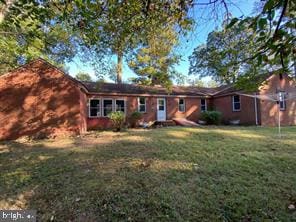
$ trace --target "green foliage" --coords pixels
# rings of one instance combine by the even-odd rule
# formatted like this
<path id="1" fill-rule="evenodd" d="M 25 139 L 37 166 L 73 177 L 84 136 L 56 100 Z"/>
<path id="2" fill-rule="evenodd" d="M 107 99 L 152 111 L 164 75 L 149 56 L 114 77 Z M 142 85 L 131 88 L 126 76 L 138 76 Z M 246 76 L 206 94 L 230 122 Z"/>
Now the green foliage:
<path id="1" fill-rule="evenodd" d="M 82 4 L 77 4 L 68 13 L 67 17 L 70 17 L 70 23 L 76 23 L 79 19 L 79 33 L 83 44 L 87 46 L 85 51 L 91 51 L 90 56 L 85 57 L 88 61 L 95 61 L 91 63 L 98 70 L 97 73 L 105 73 L 98 69 L 107 69 L 104 63 L 100 63 L 102 56 L 117 56 L 117 67 L 116 65 L 117 80 L 121 79 L 122 68 L 122 64 L 125 57 L 136 49 L 139 49 L 151 31 L 156 29 L 169 23 L 173 24 L 181 33 L 189 27 L 191 22 L 187 15 L 188 10 L 192 7 L 192 2 L 188 0 L 182 1 L 178 0 L 170 1 L 157 1 L 153 2 L 147 1 L 132 0 L 128 1 L 87 1 Z M 162 73 L 157 74 L 161 77 L 166 74 Z M 98 67 L 97 62 L 101 64 Z"/>
<path id="2" fill-rule="evenodd" d="M 75 78 L 81 81 L 91 81 L 92 80 L 90 75 L 88 73 L 80 72 L 76 74 Z"/>
<path id="3" fill-rule="evenodd" d="M 191 79 L 188 81 L 191 86 L 202 87 L 206 87 L 206 83 L 202 80 L 194 78 L 195 79 Z"/>
<path id="4" fill-rule="evenodd" d="M 218 87 L 219 85 L 216 81 L 212 80 L 209 80 L 207 83 L 207 87 L 212 88 Z"/>
<path id="5" fill-rule="evenodd" d="M 110 78 L 113 82 L 117 82 L 117 68 L 116 63 L 112 62 L 111 62 L 110 66 L 107 72 L 108 74 L 109 80 Z"/>
<path id="6" fill-rule="evenodd" d="M 5 69 L 19 65 L 16 57 L 20 55 L 25 61 L 29 61 L 32 57 L 41 56 L 59 63 L 72 59 L 74 54 L 87 64 L 92 65 L 100 79 L 111 69 L 108 58 L 115 55 L 118 57 L 117 72 L 117 76 L 121 73 L 123 59 L 125 55 L 140 47 L 141 44 L 149 32 L 160 26 L 170 23 L 174 25 L 178 33 L 183 33 L 190 25 L 192 21 L 188 18 L 187 13 L 193 5 L 190 0 L 158 1 L 153 2 L 147 1 L 132 0 L 128 1 L 115 1 L 111 0 L 105 1 L 33 1 L 20 0 L 18 1 L 7 1 L 9 4 L 0 4 L 0 22 L 1 42 L 3 33 L 5 33 L 5 38 L 0 46 L 6 50 L 2 55 L 9 54 L 10 57 L 6 59 L 4 56 L 0 58 Z M 28 47 L 23 47 L 19 40 L 20 35 L 31 50 L 23 50 Z M 60 31 L 53 31 L 54 37 L 49 39 L 51 33 L 55 27 L 60 27 Z"/>
<path id="7" fill-rule="evenodd" d="M 179 72 L 175 70 L 172 72 L 171 73 L 171 77 L 174 81 L 176 85 L 181 86 L 187 85 L 185 84 L 188 82 L 188 78 L 186 74 L 185 76 L 184 74 Z"/>
<path id="8" fill-rule="evenodd" d="M 145 41 L 130 57 L 128 65 L 139 77 L 133 79 L 134 82 L 139 81 L 138 83 L 143 83 L 147 85 L 154 85 L 159 84 L 167 86 L 169 89 L 172 84 L 172 80 L 176 77 L 180 77 L 182 75 L 174 69 L 174 65 L 179 64 L 180 56 L 176 55 L 173 51 L 174 46 L 178 43 L 177 35 L 172 27 L 153 29 L 145 39 Z M 177 78 L 178 80 L 182 81 L 182 78 Z M 183 84 L 180 81 L 179 84 Z"/>
<path id="9" fill-rule="evenodd" d="M 288 73 L 292 74 L 295 70 L 295 58 L 296 26 L 296 2 L 288 0 L 266 0 L 261 12 L 259 12 L 257 16 L 238 19 L 236 18 L 232 20 L 228 27 L 231 28 L 236 25 L 241 28 L 247 26 L 252 29 L 253 35 L 257 37 L 254 40 L 255 44 L 254 53 L 245 60 L 251 61 L 259 66 L 263 66 L 267 67 L 269 72 L 271 71 L 275 73 Z M 241 33 L 245 30 L 241 29 Z"/>
<path id="10" fill-rule="evenodd" d="M 116 131 L 120 131 L 122 129 L 125 119 L 125 114 L 121 111 L 114 111 L 116 112 L 111 112 L 108 116 L 111 120 L 113 124 L 113 126 Z"/>
<path id="11" fill-rule="evenodd" d="M 190 58 L 190 74 L 198 75 L 201 77 L 210 76 L 221 83 L 235 83 L 236 86 L 248 90 L 253 90 L 258 88 L 264 78 L 270 73 L 294 73 L 295 64 L 295 56 L 296 28 L 295 17 L 296 5 L 295 1 L 283 0 L 285 1 L 275 0 L 265 0 L 261 11 L 255 17 L 239 18 L 233 18 L 229 23 L 224 26 L 222 31 L 216 31 L 209 34 L 206 45 L 202 45 L 197 47 Z"/>
<path id="12" fill-rule="evenodd" d="M 66 59 L 71 59 L 75 54 L 76 48 L 73 40 L 71 37 L 72 33 L 69 32 L 69 28 L 64 22 L 58 22 L 55 13 L 59 14 L 57 7 L 59 4 L 54 5 L 48 2 L 43 2 L 21 1 L 9 1 L 9 3 L 1 5 L 0 26 L 0 62 L 0 73 L 6 72 L 22 64 L 38 57 L 41 57 L 60 67 L 62 67 Z"/>
<path id="13" fill-rule="evenodd" d="M 193 22 L 188 12 L 195 4 L 190 0 L 156 1 L 141 1 L 137 0 L 123 1 L 43 1 L 11 0 L 0 4 L 0 62 L 0 74 L 36 57 L 40 56 L 56 64 L 62 64 L 76 55 L 94 67 L 98 76 L 106 75 L 109 66 L 108 57 L 118 56 L 117 75 L 121 72 L 123 59 L 132 53 L 143 56 L 135 59 L 139 63 L 148 63 L 149 59 L 144 55 L 153 56 L 152 52 L 141 52 L 141 48 L 145 49 L 154 48 L 158 44 L 159 51 L 167 52 L 166 46 L 173 48 L 169 41 L 163 40 L 163 45 L 159 45 L 156 39 L 163 39 L 162 33 L 173 32 L 177 40 L 191 28 Z M 192 56 L 190 73 L 199 75 L 210 75 L 220 82 L 236 82 L 241 76 L 254 75 L 260 75 L 269 71 L 274 71 L 278 73 L 292 72 L 295 61 L 295 28 L 296 2 L 289 0 L 266 0 L 262 9 L 255 17 L 235 18 L 223 28 L 223 32 L 214 32 L 208 37 L 207 47 L 198 47 Z M 149 79 L 150 72 L 153 74 L 152 80 L 170 87 L 172 80 L 177 73 L 169 70 L 178 59 L 171 53 L 168 60 L 162 59 L 165 55 L 158 55 L 161 66 L 151 65 L 143 67 L 143 73 L 138 76 Z"/>
<path id="14" fill-rule="evenodd" d="M 201 78 L 209 76 L 217 82 L 222 83 L 234 83 L 243 74 L 254 70 L 250 69 L 255 65 L 253 63 L 245 62 L 240 62 L 255 53 L 254 48 L 254 37 L 251 29 L 246 26 L 240 28 L 238 25 L 234 25 L 231 29 L 227 29 L 220 31 L 214 31 L 209 34 L 205 45 L 201 45 L 197 47 L 189 58 L 190 62 L 190 67 L 189 74 L 198 76 Z M 260 70 L 262 67 L 258 66 L 256 70 Z"/>
<path id="15" fill-rule="evenodd" d="M 219 86 L 219 84 L 215 81 L 213 80 L 205 81 L 198 78 L 195 78 L 188 80 L 188 83 L 192 86 L 201 87 L 214 88 Z"/>
<path id="16" fill-rule="evenodd" d="M 131 114 L 129 118 L 129 122 L 131 127 L 136 127 L 138 123 L 138 122 L 142 117 L 142 113 L 137 111 L 136 111 L 132 113 Z"/>
<path id="17" fill-rule="evenodd" d="M 146 85 L 150 85 L 152 84 L 150 79 L 149 79 L 145 77 L 131 77 L 127 80 L 132 84 Z"/>
<path id="18" fill-rule="evenodd" d="M 218 111 L 204 111 L 206 112 L 202 112 L 200 116 L 200 119 L 206 121 L 207 124 L 211 124 L 218 125 L 221 123 L 222 117 L 222 113 Z"/>

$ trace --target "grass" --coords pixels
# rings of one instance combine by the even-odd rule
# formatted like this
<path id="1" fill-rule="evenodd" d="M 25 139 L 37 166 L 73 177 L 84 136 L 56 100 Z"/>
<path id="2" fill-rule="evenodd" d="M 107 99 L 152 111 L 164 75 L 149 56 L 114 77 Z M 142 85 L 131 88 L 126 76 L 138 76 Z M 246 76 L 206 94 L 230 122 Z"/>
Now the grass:
<path id="1" fill-rule="evenodd" d="M 185 128 L 173 127 L 149 130 L 130 130 L 118 133 L 108 132 L 94 132 L 83 137 L 27 142 L 23 141 L 1 142 L 0 147 L 0 209 L 37 209 L 39 221 L 202 221 L 296 221 L 296 212 L 287 208 L 296 203 L 296 127 L 283 128 L 284 138 L 278 139 L 275 128 L 238 127 L 219 127 Z"/>

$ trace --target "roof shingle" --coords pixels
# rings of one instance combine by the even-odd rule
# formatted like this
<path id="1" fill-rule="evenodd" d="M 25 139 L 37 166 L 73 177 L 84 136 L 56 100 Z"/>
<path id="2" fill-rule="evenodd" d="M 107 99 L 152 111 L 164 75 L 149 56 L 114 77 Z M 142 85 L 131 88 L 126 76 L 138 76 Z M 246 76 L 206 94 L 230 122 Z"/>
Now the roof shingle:
<path id="1" fill-rule="evenodd" d="M 231 87 L 226 85 L 222 86 L 213 88 L 202 87 L 190 86 L 173 86 L 170 93 L 165 87 L 159 86 L 146 86 L 134 84 L 123 84 L 125 83 L 118 84 L 112 83 L 96 82 L 92 82 L 80 81 L 86 88 L 90 93 L 104 93 L 133 94 L 149 94 L 162 95 L 195 96 L 210 96 L 225 90 Z"/>

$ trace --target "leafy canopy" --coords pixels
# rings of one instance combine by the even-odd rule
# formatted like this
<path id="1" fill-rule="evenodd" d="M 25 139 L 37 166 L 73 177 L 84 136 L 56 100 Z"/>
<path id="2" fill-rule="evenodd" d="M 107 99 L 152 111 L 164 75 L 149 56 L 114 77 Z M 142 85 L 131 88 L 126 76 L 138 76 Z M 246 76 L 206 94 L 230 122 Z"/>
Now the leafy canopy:
<path id="1" fill-rule="evenodd" d="M 70 1 L 2 0 L 0 4 L 0 72 L 4 72 L 24 62 L 40 56 L 51 61 L 56 64 L 60 64 L 77 56 L 94 67 L 98 76 L 103 75 L 112 67 L 107 57 L 117 56 L 118 60 L 116 69 L 117 73 L 117 78 L 121 78 L 122 64 L 125 58 L 132 53 L 137 54 L 142 54 L 140 48 L 150 48 L 151 31 L 169 25 L 175 33 L 178 38 L 191 27 L 192 20 L 189 13 L 191 8 L 197 5 L 214 6 L 218 3 L 223 4 L 227 13 L 229 1 L 220 0 L 201 3 L 190 0 L 167 0 L 163 1 L 153 0 L 124 0 L 88 1 L 76 0 Z M 295 69 L 295 25 L 296 2 L 291 0 L 265 0 L 261 11 L 254 17 L 228 19 L 222 33 L 211 33 L 206 44 L 211 47 L 199 47 L 191 59 L 192 66 L 191 73 L 196 74 L 200 71 L 202 75 L 212 75 L 218 80 L 224 82 L 237 82 L 250 83 L 249 79 L 255 80 L 265 72 L 290 73 Z M 162 71 L 155 75 L 162 84 L 167 84 L 173 75 L 156 65 L 151 68 Z M 205 62 L 194 62 L 194 58 L 203 56 L 206 58 Z M 140 74 L 140 78 L 147 80 L 147 75 Z M 148 68 L 149 73 L 157 73 Z M 220 41 L 223 47 L 216 45 Z M 136 58 L 136 63 L 141 62 Z"/>
<path id="2" fill-rule="evenodd" d="M 206 43 L 195 48 L 193 54 L 189 57 L 190 65 L 189 74 L 198 76 L 201 78 L 209 76 L 213 79 L 220 83 L 231 83 L 236 82 L 239 77 L 245 73 L 251 71 L 252 61 L 246 61 L 247 58 L 255 53 L 255 39 L 256 37 L 250 29 L 246 26 L 243 27 L 236 25 L 228 29 L 224 28 L 222 31 L 214 31 L 209 34 Z"/>
<path id="3" fill-rule="evenodd" d="M 1 35 L 11 29 L 11 33 L 5 33 L 12 42 L 7 44 L 7 39 L 4 40 L 3 54 L 9 54 L 11 66 L 4 64 L 5 69 L 9 69 L 18 64 L 17 55 L 21 55 L 24 60 L 29 60 L 36 56 L 27 51 L 21 51 L 22 45 L 19 39 L 20 34 L 25 43 L 30 47 L 34 47 L 34 53 L 59 62 L 71 59 L 75 55 L 81 58 L 83 62 L 87 63 L 93 66 L 97 72 L 98 77 L 104 75 L 109 68 L 107 57 L 111 57 L 115 55 L 118 57 L 117 72 L 120 73 L 124 56 L 131 52 L 141 44 L 144 38 L 156 25 L 169 23 L 173 23 L 180 32 L 189 20 L 187 12 L 192 5 L 191 0 L 157 1 L 143 0 L 116 1 L 118 0 L 96 1 L 84 1 L 80 0 L 66 1 L 51 1 L 3 0 L 0 6 L 0 26 Z M 50 34 L 55 26 L 59 26 L 64 36 L 56 36 L 56 41 L 47 41 Z M 18 46 L 17 49 L 11 52 L 12 46 Z M 57 35 L 61 33 L 57 31 L 53 33 Z M 22 22 L 28 20 L 27 24 Z M 41 43 L 37 45 L 38 39 Z"/>
<path id="4" fill-rule="evenodd" d="M 140 77 L 133 79 L 133 82 L 139 83 L 147 85 L 153 85 L 158 84 L 165 85 L 168 87 L 172 85 L 172 79 L 178 74 L 174 67 L 180 61 L 180 56 L 174 53 L 173 49 L 178 42 L 178 37 L 176 32 L 172 26 L 167 26 L 152 30 L 147 36 L 144 43 L 131 55 L 128 63 L 129 67 Z"/>
<path id="5" fill-rule="evenodd" d="M 73 58 L 76 52 L 76 42 L 66 23 L 58 19 L 56 15 L 60 13 L 58 7 L 51 2 L 21 1 L 13 1 L 11 0 L 0 4 L 0 62 L 0 73 L 6 72 L 25 62 L 29 61 L 37 57 L 42 57 L 58 66 L 63 66 L 63 62 L 67 59 Z"/>
<path id="6" fill-rule="evenodd" d="M 292 74 L 295 68 L 295 58 L 296 27 L 295 18 L 296 12 L 295 8 L 296 4 L 295 1 L 265 0 L 262 9 L 255 17 L 239 18 L 234 18 L 221 29 L 223 30 L 210 33 L 205 45 L 198 46 L 190 57 L 190 74 L 198 75 L 201 77 L 210 76 L 221 83 L 234 83 L 241 88 L 252 89 L 256 89 L 263 79 L 270 73 L 285 73 Z"/>
<path id="7" fill-rule="evenodd" d="M 80 72 L 76 74 L 75 78 L 81 81 L 92 81 L 92 78 L 91 77 L 88 73 Z"/>

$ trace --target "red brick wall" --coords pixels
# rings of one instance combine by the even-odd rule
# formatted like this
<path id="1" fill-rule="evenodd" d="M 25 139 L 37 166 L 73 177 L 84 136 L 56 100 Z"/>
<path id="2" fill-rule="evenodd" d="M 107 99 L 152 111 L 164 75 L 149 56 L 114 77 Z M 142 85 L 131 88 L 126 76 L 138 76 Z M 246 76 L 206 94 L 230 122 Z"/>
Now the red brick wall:
<path id="1" fill-rule="evenodd" d="M 283 77 L 281 80 L 279 75 L 274 75 L 269 78 L 264 86 L 260 88 L 260 94 L 274 94 L 280 91 L 284 91 L 288 93 L 291 92 L 296 93 L 296 86 L 295 82 L 286 75 L 283 75 Z M 261 116 L 261 122 L 263 126 L 276 126 L 278 123 L 278 105 L 274 102 L 266 100 L 260 100 Z M 286 110 L 280 111 L 281 125 L 296 125 L 296 99 L 286 101 Z"/>
<path id="2" fill-rule="evenodd" d="M 197 121 L 200 113 L 200 98 L 185 98 L 186 112 L 178 112 L 178 97 L 166 97 L 166 104 L 167 120 L 171 120 L 173 118 L 187 118 L 193 121 Z M 126 113 L 127 119 L 131 114 L 131 113 L 138 110 L 138 96 L 124 96 L 96 95 L 89 95 L 88 98 L 98 98 L 102 100 L 103 98 L 116 99 L 124 99 L 126 102 Z M 146 98 L 146 111 L 143 115 L 142 121 L 148 122 L 151 121 L 155 121 L 157 118 L 157 98 L 164 98 L 162 97 L 149 96 L 144 98 Z M 88 110 L 86 115 L 87 123 L 87 129 L 101 129 L 108 128 L 112 126 L 108 118 L 105 117 L 91 118 L 88 117 Z"/>
<path id="3" fill-rule="evenodd" d="M 157 118 L 157 97 L 146 97 L 146 111 L 143 115 L 142 121 L 147 122 L 151 121 L 155 121 Z M 138 97 L 131 97 L 130 100 L 134 106 L 130 107 L 130 113 L 135 112 L 133 111 L 138 111 Z"/>
<path id="4" fill-rule="evenodd" d="M 138 97 L 136 96 L 121 96 L 99 95 L 90 95 L 89 94 L 88 99 L 92 98 L 96 98 L 101 99 L 101 106 L 103 103 L 103 99 L 122 99 L 126 101 L 126 117 L 128 118 L 131 114 L 133 112 L 138 110 Z M 88 130 L 97 129 L 103 129 L 112 127 L 112 125 L 108 117 L 96 117 L 98 118 L 88 116 L 88 105 L 87 107 L 87 117 L 86 115 L 87 123 L 87 128 Z M 156 98 L 152 97 L 147 97 L 146 100 L 146 111 L 143 115 L 142 121 L 148 122 L 156 119 Z"/>
<path id="5" fill-rule="evenodd" d="M 80 92 L 79 88 L 61 72 L 41 60 L 36 61 L 16 70 L 13 72 L 0 77 L 0 139 L 15 139 L 21 136 L 28 135 L 50 136 L 68 134 L 77 134 L 81 132 L 80 103 L 79 105 Z"/>
<path id="6" fill-rule="evenodd" d="M 211 103 L 213 104 L 213 109 L 222 112 L 222 114 L 223 122 L 227 124 L 229 123 L 229 120 L 240 120 L 240 124 L 253 125 L 257 124 L 256 123 L 255 110 L 254 102 L 254 98 L 250 97 L 242 96 L 240 96 L 241 106 L 241 111 L 233 111 L 232 108 L 232 95 L 228 95 L 226 96 L 216 97 L 212 99 Z"/>
<path id="7" fill-rule="evenodd" d="M 102 117 L 104 116 L 98 117 L 89 117 L 89 99 L 93 98 L 100 99 L 101 99 L 101 109 L 102 111 L 103 99 L 111 99 L 113 100 L 118 99 L 122 99 L 126 101 L 126 114 L 127 116 L 130 115 L 131 111 L 131 106 L 133 106 L 133 104 L 131 98 L 124 96 L 120 96 L 100 95 L 87 95 L 87 100 L 85 108 L 85 118 L 87 121 L 87 129 L 90 130 L 99 129 L 103 129 L 112 127 L 111 121 L 110 121 L 108 117 Z"/>
<path id="8" fill-rule="evenodd" d="M 177 98 L 169 97 L 167 100 L 167 117 L 168 119 L 179 118 L 186 118 L 192 121 L 193 121 L 197 122 L 200 114 L 200 99 L 198 98 L 184 98 L 185 100 L 185 112 L 180 112 L 179 109 L 179 98 Z"/>
<path id="9" fill-rule="evenodd" d="M 81 121 L 80 122 L 80 126 L 81 132 L 86 132 L 87 130 L 87 118 L 88 114 L 87 105 L 87 96 L 84 92 L 80 91 L 80 117 Z"/>

